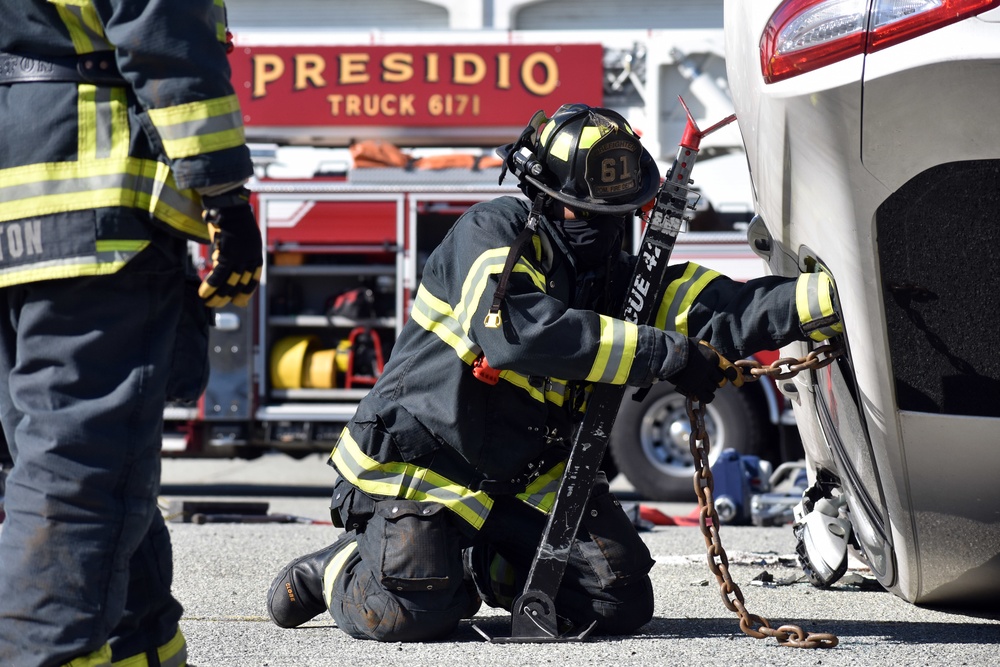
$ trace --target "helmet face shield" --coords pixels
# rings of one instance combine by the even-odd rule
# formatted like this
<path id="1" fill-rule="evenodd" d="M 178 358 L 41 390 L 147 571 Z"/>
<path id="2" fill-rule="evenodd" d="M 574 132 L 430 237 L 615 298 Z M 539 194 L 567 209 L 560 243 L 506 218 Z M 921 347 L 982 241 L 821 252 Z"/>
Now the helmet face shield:
<path id="1" fill-rule="evenodd" d="M 654 161 L 623 117 L 615 111 L 578 104 L 562 105 L 544 125 L 539 126 L 537 112 L 517 142 L 503 147 L 497 151 L 518 177 L 574 210 L 608 214 L 625 215 L 640 208 L 654 197 L 659 185 L 659 172 Z"/>

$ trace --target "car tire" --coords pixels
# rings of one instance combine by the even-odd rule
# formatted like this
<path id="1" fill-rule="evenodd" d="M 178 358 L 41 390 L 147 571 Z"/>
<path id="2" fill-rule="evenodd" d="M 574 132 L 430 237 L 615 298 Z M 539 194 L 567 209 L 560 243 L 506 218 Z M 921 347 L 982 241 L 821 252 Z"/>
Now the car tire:
<path id="1" fill-rule="evenodd" d="M 641 496 L 652 501 L 687 502 L 696 500 L 693 484 L 694 465 L 689 445 L 690 423 L 686 409 L 686 398 L 677 392 L 670 383 L 655 383 L 641 402 L 636 402 L 627 394 L 617 417 L 610 442 L 611 455 L 617 467 Z M 756 408 L 744 389 L 725 387 L 717 391 L 713 401 L 707 405 L 706 427 L 711 445 L 709 460 L 713 465 L 722 449 L 729 448 L 746 455 L 759 455 L 768 430 L 772 428 L 761 409 Z"/>

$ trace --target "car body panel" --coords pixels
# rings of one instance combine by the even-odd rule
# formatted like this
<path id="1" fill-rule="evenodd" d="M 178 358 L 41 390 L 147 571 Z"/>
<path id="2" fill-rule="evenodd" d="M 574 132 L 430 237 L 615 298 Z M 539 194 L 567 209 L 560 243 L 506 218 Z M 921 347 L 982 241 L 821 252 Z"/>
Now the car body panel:
<path id="1" fill-rule="evenodd" d="M 951 415 L 948 410 L 966 410 L 975 400 L 968 388 L 935 390 L 936 375 L 926 380 L 939 404 L 922 411 L 899 409 L 903 367 L 936 373 L 933 330 L 924 331 L 926 341 L 905 327 L 895 290 L 903 280 L 926 281 L 941 304 L 964 302 L 969 311 L 999 306 L 994 290 L 981 290 L 981 300 L 958 294 L 946 274 L 957 266 L 975 283 L 987 282 L 991 273 L 979 248 L 1000 235 L 983 227 L 998 205 L 984 196 L 985 213 L 974 196 L 954 200 L 952 208 L 968 206 L 971 223 L 969 257 L 979 266 L 962 268 L 962 211 L 949 211 L 946 193 L 927 187 L 928 196 L 941 198 L 919 222 L 922 246 L 905 247 L 914 257 L 892 257 L 913 229 L 902 227 L 905 220 L 888 216 L 904 194 L 920 216 L 918 184 L 949 176 L 950 164 L 971 165 L 953 176 L 988 170 L 1000 163 L 1000 125 L 994 119 L 1000 104 L 1000 11 L 965 20 L 865 56 L 857 56 L 772 84 L 763 83 L 758 46 L 763 29 L 779 2 L 725 2 L 727 60 L 730 85 L 747 152 L 758 213 L 771 236 L 768 271 L 789 277 L 803 271 L 826 270 L 835 278 L 849 357 L 814 374 L 803 373 L 783 385 L 793 407 L 813 477 L 819 469 L 835 472 L 844 488 L 857 541 L 878 580 L 889 590 L 912 602 L 947 602 L 1000 592 L 1000 487 L 992 477 L 1000 468 L 1000 419 L 986 408 L 977 415 Z M 984 367 L 983 389 L 994 389 L 993 364 L 966 352 L 959 360 Z M 968 337 L 995 341 L 995 330 L 974 320 L 967 325 Z M 801 357 L 810 346 L 794 343 L 781 353 Z M 944 340 L 956 350 L 979 350 L 988 345 L 957 347 L 955 337 Z M 942 218 L 940 248 L 936 241 L 933 214 Z M 959 381 L 968 383 L 968 369 L 958 371 Z M 924 311 L 903 309 L 913 317 Z M 910 361 L 905 355 L 926 355 Z"/>

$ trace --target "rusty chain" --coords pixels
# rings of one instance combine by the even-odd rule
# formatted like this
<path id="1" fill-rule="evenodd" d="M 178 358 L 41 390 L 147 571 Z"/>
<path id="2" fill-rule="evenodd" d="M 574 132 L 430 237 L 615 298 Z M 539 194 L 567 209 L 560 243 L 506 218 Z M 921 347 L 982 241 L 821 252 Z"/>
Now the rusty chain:
<path id="1" fill-rule="evenodd" d="M 805 370 L 815 370 L 827 366 L 844 353 L 843 347 L 828 344 L 810 351 L 806 356 L 801 358 L 787 357 L 780 358 L 766 366 L 755 360 L 744 359 L 734 362 L 735 366 L 741 370 L 744 382 L 755 382 L 765 375 L 777 380 L 781 380 L 790 378 Z"/>
<path id="2" fill-rule="evenodd" d="M 709 460 L 711 445 L 705 425 L 705 405 L 689 397 L 686 404 L 691 426 L 689 445 L 695 468 L 693 479 L 699 507 L 699 526 L 706 543 L 709 570 L 716 576 L 724 605 L 739 616 L 739 625 L 742 632 L 754 638 L 774 637 L 780 645 L 798 648 L 834 648 L 839 642 L 838 636 L 830 633 L 807 633 L 800 626 L 787 624 L 774 629 L 766 618 L 749 612 L 745 607 L 743 592 L 730 576 L 728 556 L 722 544 L 719 532 L 720 521 L 715 506 L 714 495 L 714 481 Z M 844 349 L 829 344 L 811 351 L 803 359 L 781 358 L 766 366 L 754 361 L 744 360 L 734 363 L 744 374 L 744 381 L 755 381 L 766 375 L 776 379 L 789 379 L 804 370 L 818 369 L 828 365 L 844 353 Z"/>

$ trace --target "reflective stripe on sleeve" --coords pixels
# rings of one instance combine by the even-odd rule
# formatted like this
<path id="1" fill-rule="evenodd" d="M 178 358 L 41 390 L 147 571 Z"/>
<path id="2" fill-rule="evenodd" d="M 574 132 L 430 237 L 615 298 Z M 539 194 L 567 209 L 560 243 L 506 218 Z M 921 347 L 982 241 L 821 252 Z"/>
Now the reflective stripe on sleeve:
<path id="1" fill-rule="evenodd" d="M 592 367 L 585 380 L 589 382 L 599 382 L 617 384 L 625 384 L 635 355 L 638 337 L 638 328 L 636 324 L 600 314 L 601 339 L 598 352 Z"/>
<path id="2" fill-rule="evenodd" d="M 332 462 L 344 479 L 362 491 L 370 495 L 419 501 L 430 501 L 440 503 L 477 530 L 481 528 L 493 505 L 493 500 L 484 492 L 471 490 L 429 469 L 404 462 L 381 463 L 365 455 L 346 427 L 331 455 Z"/>
<path id="3" fill-rule="evenodd" d="M 720 276 L 719 272 L 693 263 L 688 263 L 683 275 L 669 284 L 656 316 L 656 327 L 663 330 L 673 330 L 688 336 L 688 315 L 692 304 L 704 288 L 714 279 Z"/>
<path id="4" fill-rule="evenodd" d="M 843 333 L 843 327 L 833 303 L 833 282 L 824 271 L 799 275 L 796 285 L 796 306 L 802 329 L 813 340 L 822 341 Z"/>
<path id="5" fill-rule="evenodd" d="M 170 107 L 149 110 L 148 114 L 159 134 L 167 156 L 172 160 L 240 146 L 245 143 L 245 133 L 238 99 L 234 94 L 224 97 L 203 101 L 192 102 Z"/>

